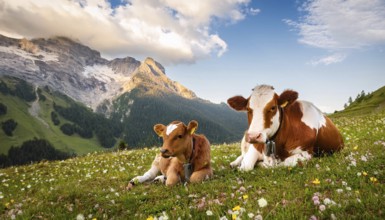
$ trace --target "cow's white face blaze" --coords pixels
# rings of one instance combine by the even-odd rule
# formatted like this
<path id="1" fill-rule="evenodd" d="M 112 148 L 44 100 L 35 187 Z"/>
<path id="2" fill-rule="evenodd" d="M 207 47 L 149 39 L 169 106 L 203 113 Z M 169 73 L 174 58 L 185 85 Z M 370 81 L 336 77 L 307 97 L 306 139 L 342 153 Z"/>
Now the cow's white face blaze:
<path id="1" fill-rule="evenodd" d="M 249 121 L 249 126 L 248 131 L 246 137 L 246 141 L 250 143 L 266 142 L 267 139 L 272 137 L 278 129 L 280 121 L 279 119 L 278 102 L 278 97 L 274 90 L 271 86 L 262 85 L 254 88 L 249 100 L 247 108 Z"/>

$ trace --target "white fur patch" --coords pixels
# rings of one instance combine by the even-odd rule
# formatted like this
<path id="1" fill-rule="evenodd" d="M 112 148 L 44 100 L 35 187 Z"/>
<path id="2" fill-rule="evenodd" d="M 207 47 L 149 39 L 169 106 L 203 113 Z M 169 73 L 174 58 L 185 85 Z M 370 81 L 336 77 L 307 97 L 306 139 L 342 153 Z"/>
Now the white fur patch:
<path id="1" fill-rule="evenodd" d="M 306 161 L 311 159 L 313 157 L 306 151 L 301 150 L 301 147 L 297 147 L 297 148 L 291 151 L 290 153 L 294 154 L 293 155 L 287 158 L 283 161 L 283 166 L 296 166 L 298 163 L 298 161 Z"/>
<path id="2" fill-rule="evenodd" d="M 275 92 L 274 91 L 273 87 L 265 85 L 261 85 L 254 88 L 253 92 L 250 97 L 249 106 L 253 111 L 253 118 L 250 124 L 249 129 L 249 133 L 259 134 L 260 133 L 267 139 L 267 135 L 271 135 L 272 131 L 272 130 L 277 129 L 279 125 L 275 124 L 279 121 L 278 118 L 278 114 L 272 118 L 273 124 L 272 129 L 269 128 L 265 129 L 264 126 L 265 122 L 264 121 L 264 117 L 263 112 L 265 107 L 274 97 Z"/>
<path id="3" fill-rule="evenodd" d="M 170 135 L 178 126 L 177 124 L 171 124 L 167 126 L 166 135 Z"/>
<path id="4" fill-rule="evenodd" d="M 249 171 L 253 169 L 254 167 L 256 162 L 263 159 L 263 155 L 258 151 L 256 150 L 254 146 L 250 145 L 248 149 L 248 150 L 244 156 L 240 166 L 239 169 L 242 171 Z"/>
<path id="5" fill-rule="evenodd" d="M 301 119 L 301 121 L 311 128 L 311 129 L 315 129 L 317 130 L 324 126 L 326 126 L 326 120 L 322 112 L 313 104 L 309 102 L 305 101 L 299 101 L 300 103 L 300 105 L 303 115 Z"/>

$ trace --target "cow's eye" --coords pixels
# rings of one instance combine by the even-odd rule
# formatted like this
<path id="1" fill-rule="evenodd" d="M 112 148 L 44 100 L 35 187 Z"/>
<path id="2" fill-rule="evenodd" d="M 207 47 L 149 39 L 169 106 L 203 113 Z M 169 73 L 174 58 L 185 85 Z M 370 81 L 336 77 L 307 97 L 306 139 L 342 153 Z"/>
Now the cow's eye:
<path id="1" fill-rule="evenodd" d="M 178 138 L 181 139 L 182 137 L 182 135 L 178 135 Z"/>
<path id="2" fill-rule="evenodd" d="M 276 110 L 276 106 L 272 106 L 271 109 L 272 112 Z"/>

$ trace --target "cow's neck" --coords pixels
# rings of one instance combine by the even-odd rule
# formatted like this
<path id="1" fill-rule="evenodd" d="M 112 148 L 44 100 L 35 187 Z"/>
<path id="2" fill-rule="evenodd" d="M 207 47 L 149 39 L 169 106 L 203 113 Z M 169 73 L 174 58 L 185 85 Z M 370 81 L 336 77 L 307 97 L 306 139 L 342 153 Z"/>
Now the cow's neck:
<path id="1" fill-rule="evenodd" d="M 195 141 L 193 136 L 190 138 L 192 139 L 191 142 L 188 143 L 185 152 L 183 154 L 177 157 L 179 161 L 183 163 L 183 164 L 190 163 L 191 163 L 192 160 L 194 155 L 194 147 Z"/>

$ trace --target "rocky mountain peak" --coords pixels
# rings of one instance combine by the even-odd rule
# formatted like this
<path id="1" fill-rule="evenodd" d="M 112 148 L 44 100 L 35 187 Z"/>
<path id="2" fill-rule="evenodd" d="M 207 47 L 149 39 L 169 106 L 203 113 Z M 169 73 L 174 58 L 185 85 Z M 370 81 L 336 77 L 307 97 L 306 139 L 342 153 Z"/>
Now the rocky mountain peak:
<path id="1" fill-rule="evenodd" d="M 42 38 L 28 40 L 26 39 L 15 39 L 6 37 L 0 35 L 0 75 L 9 75 L 23 79 L 37 86 L 48 86 L 67 95 L 75 100 L 84 103 L 95 111 L 101 103 L 108 102 L 137 87 L 146 88 L 144 91 L 152 93 L 151 95 L 172 93 L 187 98 L 197 98 L 194 93 L 179 83 L 171 80 L 165 74 L 165 68 L 153 59 L 149 57 L 141 62 L 131 57 L 119 58 L 109 60 L 102 58 L 99 52 L 88 47 L 76 41 L 66 37 L 55 37 L 46 39 Z"/>

